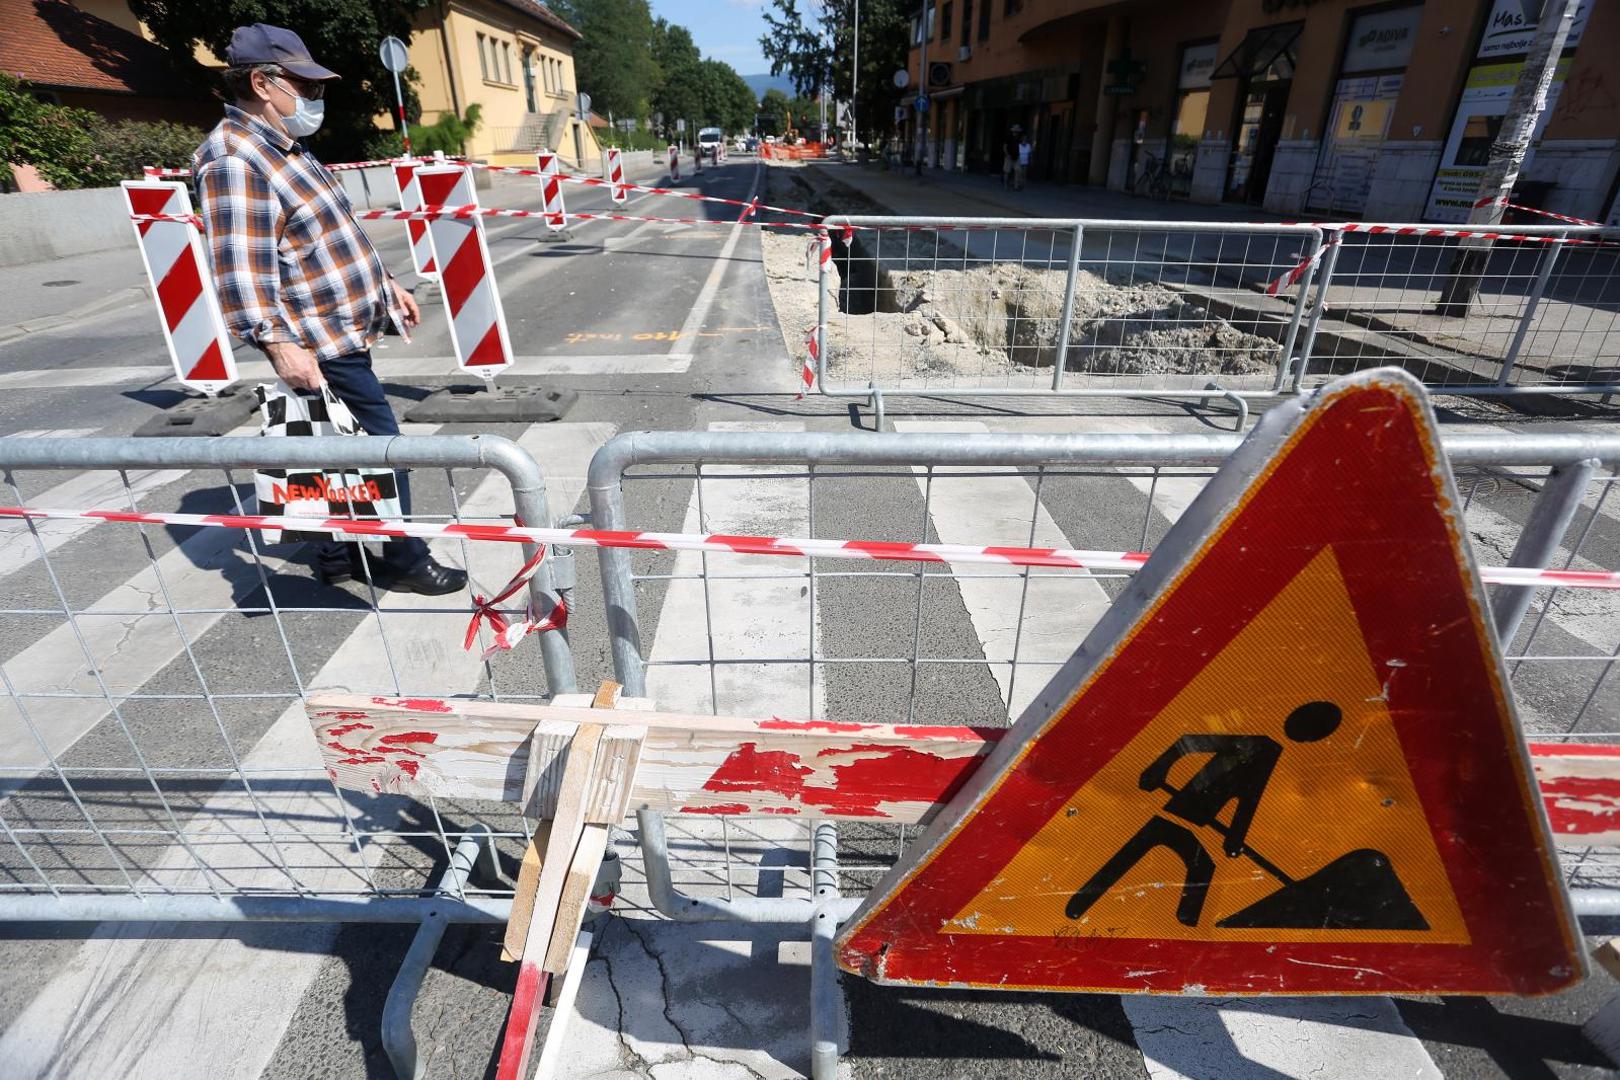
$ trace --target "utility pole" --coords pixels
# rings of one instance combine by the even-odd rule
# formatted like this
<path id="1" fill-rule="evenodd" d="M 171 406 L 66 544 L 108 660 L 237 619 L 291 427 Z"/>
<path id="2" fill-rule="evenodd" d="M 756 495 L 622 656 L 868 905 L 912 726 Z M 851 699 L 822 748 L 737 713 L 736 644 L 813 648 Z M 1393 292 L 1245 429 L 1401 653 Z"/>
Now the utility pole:
<path id="1" fill-rule="evenodd" d="M 934 0 L 924 0 L 919 24 L 920 56 L 917 97 L 915 101 L 921 103 L 921 108 L 914 104 L 917 131 L 915 155 L 915 175 L 921 177 L 926 146 L 927 94 L 927 50 L 929 34 L 929 12 Z"/>
<path id="2" fill-rule="evenodd" d="M 1582 0 L 1543 0 L 1537 29 L 1526 56 L 1496 140 L 1492 144 L 1468 220 L 1469 226 L 1494 226 L 1500 222 L 1517 179 L 1547 98 L 1564 45 Z M 1461 239 L 1435 312 L 1442 316 L 1465 317 L 1478 292 L 1491 247 L 1489 240 Z"/>
<path id="3" fill-rule="evenodd" d="M 856 147 L 860 146 L 858 134 L 857 111 L 856 103 L 858 95 L 860 5 L 860 0 L 854 0 L 854 13 L 852 83 L 850 103 L 851 141 Z M 863 155 L 860 160 L 865 160 Z"/>

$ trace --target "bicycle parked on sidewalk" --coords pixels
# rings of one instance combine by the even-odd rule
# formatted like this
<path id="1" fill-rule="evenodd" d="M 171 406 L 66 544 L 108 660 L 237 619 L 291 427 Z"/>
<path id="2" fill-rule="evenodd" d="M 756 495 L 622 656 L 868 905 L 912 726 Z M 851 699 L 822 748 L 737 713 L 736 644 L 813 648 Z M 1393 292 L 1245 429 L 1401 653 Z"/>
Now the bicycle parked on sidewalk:
<path id="1" fill-rule="evenodd" d="M 1171 193 L 1171 173 L 1162 159 L 1150 153 L 1143 153 L 1144 162 L 1138 173 L 1132 186 L 1133 193 L 1139 196 L 1154 196 L 1168 201 Z"/>

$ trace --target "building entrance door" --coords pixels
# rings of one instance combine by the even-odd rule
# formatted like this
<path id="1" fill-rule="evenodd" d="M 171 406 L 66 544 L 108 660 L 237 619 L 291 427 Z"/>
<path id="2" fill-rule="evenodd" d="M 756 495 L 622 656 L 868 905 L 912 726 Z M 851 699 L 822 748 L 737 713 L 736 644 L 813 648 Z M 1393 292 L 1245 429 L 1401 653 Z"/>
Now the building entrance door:
<path id="1" fill-rule="evenodd" d="M 1283 124 L 1285 109 L 1291 83 L 1285 81 L 1249 86 L 1240 98 L 1240 111 L 1234 126 L 1237 136 L 1229 167 L 1226 188 L 1226 201 L 1256 205 L 1262 203 Z"/>

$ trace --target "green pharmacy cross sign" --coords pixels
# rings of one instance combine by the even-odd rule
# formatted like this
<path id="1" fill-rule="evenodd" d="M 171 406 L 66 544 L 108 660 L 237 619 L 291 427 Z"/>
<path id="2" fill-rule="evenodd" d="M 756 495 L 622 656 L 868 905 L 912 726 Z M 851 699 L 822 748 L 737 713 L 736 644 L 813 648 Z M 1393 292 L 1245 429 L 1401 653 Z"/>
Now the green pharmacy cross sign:
<path id="1" fill-rule="evenodd" d="M 1127 46 L 1116 59 L 1108 63 L 1107 69 L 1113 80 L 1103 88 L 1105 94 L 1123 96 L 1133 94 L 1146 68 L 1145 64 L 1133 58 Z"/>

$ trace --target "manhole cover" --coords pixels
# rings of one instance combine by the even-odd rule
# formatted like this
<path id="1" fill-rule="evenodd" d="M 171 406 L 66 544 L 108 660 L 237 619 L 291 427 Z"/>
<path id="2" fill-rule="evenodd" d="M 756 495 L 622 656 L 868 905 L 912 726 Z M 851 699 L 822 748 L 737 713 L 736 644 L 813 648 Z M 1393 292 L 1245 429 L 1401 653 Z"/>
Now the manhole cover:
<path id="1" fill-rule="evenodd" d="M 43 283 L 43 287 L 62 287 L 76 285 L 81 281 L 70 279 L 57 280 L 47 281 Z"/>

